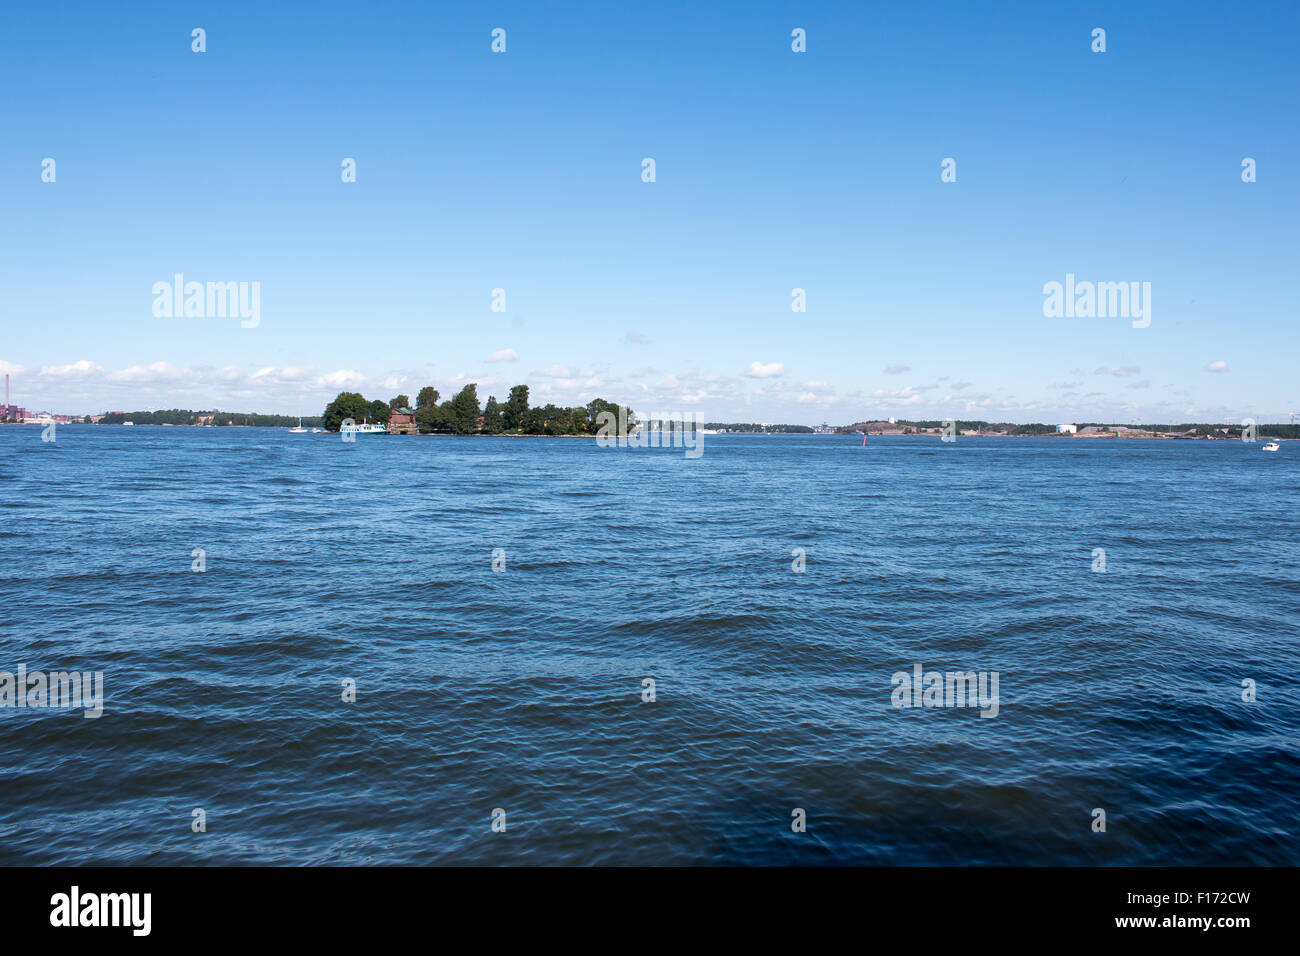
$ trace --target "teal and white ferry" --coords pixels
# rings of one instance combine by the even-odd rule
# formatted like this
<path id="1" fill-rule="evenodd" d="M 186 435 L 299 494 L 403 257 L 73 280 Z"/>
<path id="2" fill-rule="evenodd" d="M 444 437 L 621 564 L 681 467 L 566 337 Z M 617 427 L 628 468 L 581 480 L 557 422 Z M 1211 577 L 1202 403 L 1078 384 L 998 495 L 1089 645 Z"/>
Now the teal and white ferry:
<path id="1" fill-rule="evenodd" d="M 340 428 L 340 434 L 366 435 L 373 434 L 386 434 L 386 427 L 381 423 L 372 423 L 364 422 L 361 424 L 343 424 Z"/>

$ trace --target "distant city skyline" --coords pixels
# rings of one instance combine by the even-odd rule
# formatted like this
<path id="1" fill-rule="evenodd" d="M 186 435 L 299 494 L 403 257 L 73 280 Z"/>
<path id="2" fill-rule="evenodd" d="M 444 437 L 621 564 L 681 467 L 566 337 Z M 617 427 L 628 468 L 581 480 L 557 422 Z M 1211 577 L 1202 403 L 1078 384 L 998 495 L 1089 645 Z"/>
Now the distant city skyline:
<path id="1" fill-rule="evenodd" d="M 1018 2 L 987 11 L 826 3 L 813 11 L 736 10 L 678 3 L 612 9 L 507 3 L 482 12 L 397 3 L 358 18 L 350 4 L 263 6 L 238 1 L 196 13 L 78 3 L 16 10 L 0 43 L 0 78 L 13 90 L 0 164 L 3 329 L 0 371 L 12 374 L 15 405 L 70 415 L 173 407 L 314 416 L 342 389 L 384 400 L 433 384 L 446 396 L 475 381 L 482 399 L 527 383 L 536 402 L 576 406 L 599 396 L 645 412 L 693 410 L 709 421 L 814 424 L 889 418 L 1046 422 L 1287 422 L 1295 406 L 1294 214 L 1300 189 L 1288 170 L 1300 138 L 1291 117 L 1300 70 L 1293 49 L 1300 11 L 1284 4 L 1252 7 L 1249 29 L 1207 2 L 1146 9 L 1106 2 L 1076 14 Z M 493 29 L 506 30 L 506 52 L 492 52 Z M 796 27 L 806 35 L 806 53 L 791 49 Z M 191 281 L 203 291 L 187 313 Z"/>

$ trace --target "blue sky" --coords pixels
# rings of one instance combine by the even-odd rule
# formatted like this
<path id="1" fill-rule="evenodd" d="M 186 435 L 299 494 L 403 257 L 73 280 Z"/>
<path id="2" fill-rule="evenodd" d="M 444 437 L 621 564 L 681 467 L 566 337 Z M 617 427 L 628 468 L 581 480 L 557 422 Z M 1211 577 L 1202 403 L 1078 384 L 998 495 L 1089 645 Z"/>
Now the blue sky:
<path id="1" fill-rule="evenodd" d="M 10 12 L 0 46 L 5 129 L 0 155 L 1 369 L 12 373 L 15 403 L 62 413 L 181 406 L 314 414 L 342 387 L 384 399 L 432 383 L 446 395 L 471 380 L 483 397 L 527 381 L 536 401 L 584 402 L 597 395 L 645 410 L 697 411 L 712 419 L 839 423 L 883 416 L 1038 421 L 1284 420 L 1295 407 L 1297 130 L 1296 5 L 1116 4 L 222 4 L 26 5 Z M 1044 318 L 1043 286 L 1070 273 L 1082 280 L 1151 282 L 1151 326 L 1137 330 L 1124 318 Z M 153 285 L 178 273 L 189 281 L 260 282 L 260 324 L 245 330 L 237 318 L 155 318 Z M 807 30 L 807 53 L 790 51 L 793 28 Z M 791 289 L 806 289 L 807 312 L 791 312 Z M 1258 182 L 1241 182 L 1242 158 L 1256 160 Z M 957 182 L 940 182 L 940 162 L 956 159 Z M 207 52 L 191 52 L 192 28 L 206 29 Z M 357 182 L 341 182 L 342 159 L 356 159 Z M 1106 29 L 1106 53 L 1091 52 L 1093 28 Z M 489 49 L 495 27 L 506 29 L 506 53 Z M 56 160 L 56 182 L 41 182 L 43 158 Z M 656 160 L 656 182 L 642 182 L 642 158 Z M 490 311 L 494 288 L 506 290 L 506 312 Z"/>

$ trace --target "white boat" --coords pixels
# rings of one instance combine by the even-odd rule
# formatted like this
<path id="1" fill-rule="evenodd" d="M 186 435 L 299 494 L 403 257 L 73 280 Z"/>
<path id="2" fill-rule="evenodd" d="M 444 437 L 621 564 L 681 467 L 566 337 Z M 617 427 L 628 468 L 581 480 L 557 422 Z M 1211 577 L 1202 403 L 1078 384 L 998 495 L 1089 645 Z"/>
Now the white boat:
<path id="1" fill-rule="evenodd" d="M 326 430 L 322 428 L 312 427 L 310 430 L 311 433 L 322 433 Z"/>
<path id="2" fill-rule="evenodd" d="M 1262 446 L 1262 451 L 1267 452 L 1276 452 L 1280 451 L 1280 444 L 1275 441 L 1271 441 Z"/>
<path id="3" fill-rule="evenodd" d="M 343 425 L 340 429 L 341 434 L 365 435 L 374 434 L 386 434 L 386 427 L 380 423 L 370 423 L 366 422 L 361 424 Z"/>
<path id="4" fill-rule="evenodd" d="M 132 421 L 126 421 L 122 423 L 125 426 L 134 426 L 134 422 Z"/>
<path id="5" fill-rule="evenodd" d="M 291 434 L 303 434 L 308 433 L 308 429 L 304 428 L 301 423 L 301 417 L 297 427 L 289 429 L 288 432 Z"/>

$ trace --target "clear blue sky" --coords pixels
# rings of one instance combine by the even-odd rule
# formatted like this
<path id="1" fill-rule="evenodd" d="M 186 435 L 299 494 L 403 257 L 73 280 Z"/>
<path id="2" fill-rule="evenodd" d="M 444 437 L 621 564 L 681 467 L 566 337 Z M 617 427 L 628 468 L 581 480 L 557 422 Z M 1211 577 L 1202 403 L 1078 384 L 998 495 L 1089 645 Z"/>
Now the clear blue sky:
<path id="1" fill-rule="evenodd" d="M 722 420 L 845 422 L 884 415 L 1012 420 L 1281 420 L 1300 404 L 1295 383 L 1300 8 L 1290 3 L 879 4 L 27 4 L 9 10 L 0 44 L 4 131 L 0 153 L 1 369 L 12 372 L 15 403 L 63 413 L 178 406 L 314 414 L 344 385 L 382 399 L 430 382 L 446 394 L 477 380 L 481 398 L 527 381 L 537 399 L 573 404 L 598 395 L 647 411 L 694 411 Z M 1127 319 L 1044 318 L 1042 286 L 1069 273 L 1082 280 L 1151 282 L 1151 327 L 1135 330 Z M 260 281 L 261 323 L 251 330 L 228 318 L 155 318 L 151 286 L 179 272 L 189 281 Z M 792 28 L 807 30 L 807 53 L 790 51 Z M 939 182 L 943 158 L 957 160 L 957 182 Z M 807 313 L 790 311 L 792 288 L 807 290 Z M 1258 182 L 1241 182 L 1242 158 L 1257 160 Z M 343 158 L 357 160 L 357 183 L 340 182 Z M 191 52 L 192 28 L 207 30 L 207 53 Z M 507 30 L 507 53 L 490 52 L 494 27 Z M 641 182 L 642 158 L 656 159 L 657 182 Z M 1106 29 L 1107 52 L 1091 52 L 1093 27 Z M 43 158 L 56 159 L 57 182 L 41 182 Z M 489 310 L 496 287 L 506 289 L 506 313 Z"/>

